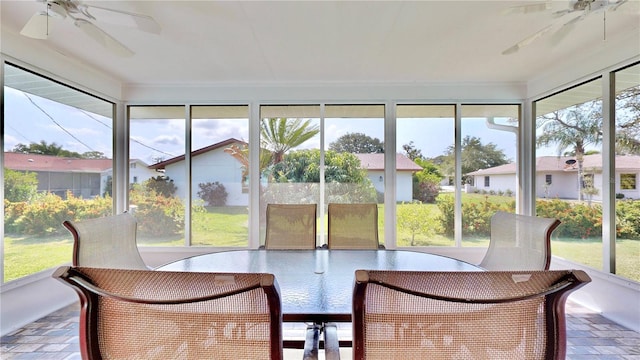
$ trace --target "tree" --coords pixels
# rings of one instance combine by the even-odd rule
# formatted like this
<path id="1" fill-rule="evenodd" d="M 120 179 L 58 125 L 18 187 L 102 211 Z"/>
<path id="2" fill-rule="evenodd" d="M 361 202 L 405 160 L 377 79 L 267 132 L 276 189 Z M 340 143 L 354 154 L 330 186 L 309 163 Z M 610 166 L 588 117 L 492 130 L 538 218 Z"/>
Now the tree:
<path id="1" fill-rule="evenodd" d="M 411 202 L 397 207 L 397 223 L 399 231 L 408 232 L 411 234 L 410 246 L 416 246 L 415 237 L 419 234 L 423 235 L 427 238 L 433 237 L 436 233 L 441 231 L 438 221 L 437 216 L 433 214 L 429 207 L 418 202 Z"/>
<path id="2" fill-rule="evenodd" d="M 484 145 L 478 137 L 466 136 L 462 139 L 461 146 L 461 163 L 463 178 L 462 176 L 463 183 L 466 183 L 468 176 L 466 174 L 477 170 L 484 169 L 506 164 L 509 162 L 506 156 L 502 150 L 497 149 L 497 145 L 490 143 Z M 455 174 L 455 147 L 452 145 L 447 148 L 444 155 L 438 157 L 438 161 L 441 162 L 441 167 L 447 176 Z"/>
<path id="3" fill-rule="evenodd" d="M 640 154 L 640 86 L 629 88 L 619 92 L 616 96 L 616 154 Z"/>
<path id="4" fill-rule="evenodd" d="M 376 191 L 368 178 L 365 170 L 361 168 L 360 160 L 354 155 L 350 153 L 339 153 L 328 149 L 325 153 L 325 194 L 330 201 L 343 201 L 350 200 L 354 202 L 371 202 L 376 201 Z M 297 183 L 308 184 L 306 191 L 299 191 L 295 194 L 287 194 L 288 198 L 298 196 L 307 196 L 318 191 L 318 185 L 320 181 L 320 149 L 310 149 L 289 152 L 284 157 L 282 161 L 272 167 L 272 176 L 275 183 Z"/>
<path id="5" fill-rule="evenodd" d="M 408 158 L 414 161 L 417 159 L 423 159 L 423 154 L 422 156 L 421 150 L 416 148 L 413 141 L 411 141 L 407 144 L 404 144 L 402 147 L 406 154 Z"/>
<path id="6" fill-rule="evenodd" d="M 338 152 L 343 152 L 360 154 L 373 153 L 384 153 L 384 143 L 377 139 L 362 133 L 348 133 L 338 138 L 336 141 L 329 144 L 329 149 Z"/>
<path id="7" fill-rule="evenodd" d="M 197 194 L 203 200 L 210 206 L 224 206 L 226 203 L 228 194 L 225 189 L 224 185 L 216 181 L 215 183 L 210 182 L 197 184 L 200 189 Z"/>
<path id="8" fill-rule="evenodd" d="M 413 198 L 422 202 L 429 203 L 434 203 L 440 191 L 440 183 L 444 177 L 440 172 L 440 171 L 433 163 L 428 160 L 417 158 L 413 161 L 424 169 L 414 173 L 413 176 Z"/>
<path id="9" fill-rule="evenodd" d="M 6 168 L 4 168 L 4 192 L 5 200 L 12 202 L 29 202 L 37 192 L 37 188 L 38 182 L 36 172 L 27 172 L 17 171 Z"/>
<path id="10" fill-rule="evenodd" d="M 595 146 L 601 143 L 602 139 L 602 125 L 601 100 L 593 100 L 549 113 L 539 117 L 536 122 L 537 129 L 543 133 L 537 137 L 536 144 L 538 148 L 556 144 L 558 156 L 566 150 L 568 150 L 574 154 L 578 165 L 578 180 L 580 184 L 584 183 L 583 167 L 584 157 L 589 146 Z M 583 192 L 579 191 L 579 200 L 583 200 Z"/>
<path id="11" fill-rule="evenodd" d="M 90 152 L 85 152 L 81 154 L 81 157 L 85 159 L 107 159 L 103 152 L 95 151 L 88 151 Z"/>
<path id="12" fill-rule="evenodd" d="M 320 131 L 318 126 L 311 123 L 311 120 L 304 121 L 300 119 L 274 118 L 266 118 L 261 123 L 261 146 L 271 152 L 273 157 L 272 159 L 273 165 L 281 162 L 286 152 L 302 144 L 317 135 Z"/>
<path id="13" fill-rule="evenodd" d="M 158 177 L 153 177 L 147 180 L 143 183 L 146 188 L 154 191 L 159 195 L 168 198 L 173 196 L 177 190 L 177 188 L 173 180 L 166 176 L 156 176 Z"/>
<path id="14" fill-rule="evenodd" d="M 82 158 L 82 156 L 80 153 L 69 151 L 64 149 L 59 145 L 54 142 L 50 144 L 43 140 L 41 140 L 40 143 L 31 143 L 27 145 L 20 143 L 14 146 L 13 152 L 21 153 L 26 154 L 32 154 L 49 155 L 61 157 Z"/>

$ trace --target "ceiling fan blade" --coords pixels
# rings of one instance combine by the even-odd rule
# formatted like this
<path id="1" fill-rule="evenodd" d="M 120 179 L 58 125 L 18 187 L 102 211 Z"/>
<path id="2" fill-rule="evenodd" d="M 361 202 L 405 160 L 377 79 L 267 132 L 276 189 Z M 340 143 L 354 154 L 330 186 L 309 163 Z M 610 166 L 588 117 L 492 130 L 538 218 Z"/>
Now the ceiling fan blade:
<path id="1" fill-rule="evenodd" d="M 21 35 L 32 38 L 37 39 L 47 39 L 49 35 L 53 28 L 53 22 L 52 17 L 48 16 L 46 12 L 42 11 L 37 13 L 33 15 L 30 19 L 24 26 L 20 32 Z"/>
<path id="2" fill-rule="evenodd" d="M 113 24 L 131 27 L 150 33 L 156 34 L 160 34 L 161 30 L 160 26 L 151 16 L 119 10 L 93 5 L 82 4 L 78 7 L 86 14 L 91 10 L 91 16 L 96 18 L 97 21 Z"/>
<path id="3" fill-rule="evenodd" d="M 59 5 L 54 3 L 50 4 L 46 3 L 47 9 L 48 10 L 35 13 L 25 25 L 20 32 L 21 35 L 36 39 L 47 39 L 49 34 L 51 33 L 56 23 L 64 19 L 67 15 L 65 9 Z"/>
<path id="4" fill-rule="evenodd" d="M 517 13 L 522 13 L 524 14 L 549 10 L 552 8 L 551 1 L 546 1 L 543 3 L 536 3 L 514 6 L 508 7 L 501 12 L 502 15 L 505 15 Z"/>
<path id="5" fill-rule="evenodd" d="M 516 52 L 523 47 L 528 45 L 534 41 L 542 36 L 549 31 L 550 31 L 553 25 L 549 25 L 515 44 L 502 52 L 503 55 L 507 55 L 512 54 Z"/>
<path id="6" fill-rule="evenodd" d="M 86 20 L 82 19 L 76 19 L 74 23 L 80 29 L 86 34 L 94 40 L 113 53 L 120 56 L 124 57 L 128 57 L 133 56 L 134 52 L 114 38 L 92 23 Z"/>
<path id="7" fill-rule="evenodd" d="M 567 22 L 559 29 L 553 34 L 550 40 L 551 44 L 554 46 L 558 45 L 574 28 L 577 23 L 585 18 L 589 13 L 583 13 L 583 14 L 574 18 Z"/>

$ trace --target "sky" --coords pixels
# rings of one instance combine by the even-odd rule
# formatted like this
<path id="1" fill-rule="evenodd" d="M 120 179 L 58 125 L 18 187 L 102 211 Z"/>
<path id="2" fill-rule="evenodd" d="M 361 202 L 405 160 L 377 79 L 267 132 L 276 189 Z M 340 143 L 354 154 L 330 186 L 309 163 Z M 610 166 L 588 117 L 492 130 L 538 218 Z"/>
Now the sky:
<path id="1" fill-rule="evenodd" d="M 101 151 L 108 157 L 112 157 L 111 130 L 111 119 L 73 108 L 32 95 L 28 95 L 5 86 L 4 150 L 8 151 L 14 148 L 18 143 L 27 144 L 44 140 L 49 144 L 54 142 L 64 149 L 81 153 L 89 151 Z M 131 141 L 130 156 L 151 164 L 160 158 L 165 159 L 184 154 L 184 120 L 148 119 L 140 119 L 131 121 L 130 130 Z M 397 119 L 397 152 L 403 152 L 402 146 L 412 141 L 425 157 L 433 157 L 443 154 L 453 142 L 453 119 L 445 118 L 432 119 Z M 195 150 L 232 137 L 241 140 L 248 140 L 248 121 L 244 119 L 198 119 L 193 122 L 192 148 Z M 384 130 L 383 119 L 341 119 L 325 119 L 325 147 L 343 135 L 358 132 L 384 141 Z M 516 136 L 512 133 L 487 129 L 484 118 L 465 118 L 462 122 L 462 137 L 469 135 L 479 137 L 484 145 L 492 142 L 512 161 L 516 156 Z M 319 148 L 320 140 L 319 136 L 304 144 L 299 148 Z M 312 119 L 314 123 L 319 124 L 319 119 Z"/>

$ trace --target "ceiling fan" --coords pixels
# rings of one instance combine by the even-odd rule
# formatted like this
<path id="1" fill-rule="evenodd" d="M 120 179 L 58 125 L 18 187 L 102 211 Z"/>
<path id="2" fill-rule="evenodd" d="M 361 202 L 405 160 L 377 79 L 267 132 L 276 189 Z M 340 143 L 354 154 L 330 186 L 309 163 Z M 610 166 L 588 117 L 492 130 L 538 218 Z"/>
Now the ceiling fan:
<path id="1" fill-rule="evenodd" d="M 595 13 L 601 12 L 604 14 L 608 11 L 615 11 L 629 0 L 619 0 L 615 1 L 607 0 L 570 0 L 568 8 L 551 13 L 554 18 L 559 18 L 569 14 L 578 13 L 579 15 L 562 24 L 555 32 L 552 36 L 551 41 L 553 45 L 557 45 L 562 39 L 572 31 L 576 24 Z M 550 10 L 552 9 L 552 1 L 546 1 L 539 3 L 535 3 L 510 7 L 504 10 L 502 14 L 508 14 L 521 13 L 525 14 L 535 12 Z M 513 45 L 502 52 L 503 56 L 515 53 L 523 47 L 528 45 L 552 30 L 557 25 L 553 24 L 545 27 Z M 606 27 L 605 29 L 605 37 L 606 35 Z"/>
<path id="2" fill-rule="evenodd" d="M 131 56 L 135 53 L 122 43 L 93 23 L 97 21 L 111 23 L 133 27 L 143 31 L 156 34 L 160 34 L 160 25 L 150 16 L 93 5 L 89 5 L 79 0 L 36 0 L 45 4 L 47 10 L 36 12 L 20 31 L 21 35 L 36 39 L 47 39 L 58 22 L 62 21 L 67 17 L 73 20 L 75 26 L 81 30 L 92 39 L 117 56 L 127 57 Z"/>

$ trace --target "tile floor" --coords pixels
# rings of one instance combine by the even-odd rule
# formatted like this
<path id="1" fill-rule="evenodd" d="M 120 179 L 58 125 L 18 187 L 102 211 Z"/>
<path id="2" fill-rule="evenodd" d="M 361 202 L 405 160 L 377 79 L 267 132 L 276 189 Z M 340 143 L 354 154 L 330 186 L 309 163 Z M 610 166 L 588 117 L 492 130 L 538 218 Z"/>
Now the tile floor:
<path id="1" fill-rule="evenodd" d="M 74 304 L 49 315 L 1 338 L 0 344 L 0 359 L 7 360 L 29 359 L 48 360 L 65 360 L 80 359 L 78 348 L 78 305 Z M 590 359 L 607 360 L 628 360 L 635 359 L 640 360 L 640 333 L 630 330 L 608 320 L 602 316 L 572 302 L 567 302 L 567 309 L 568 316 L 567 325 L 568 344 L 567 353 L 567 360 L 586 360 Z M 297 336 L 305 332 L 293 324 L 285 324 L 285 336 Z M 346 337 L 350 339 L 351 333 L 347 323 L 338 329 L 340 338 Z M 285 352 L 285 359 L 300 359 L 302 352 L 297 350 Z M 350 349 L 341 350 L 341 357 L 348 360 L 351 356 Z"/>

